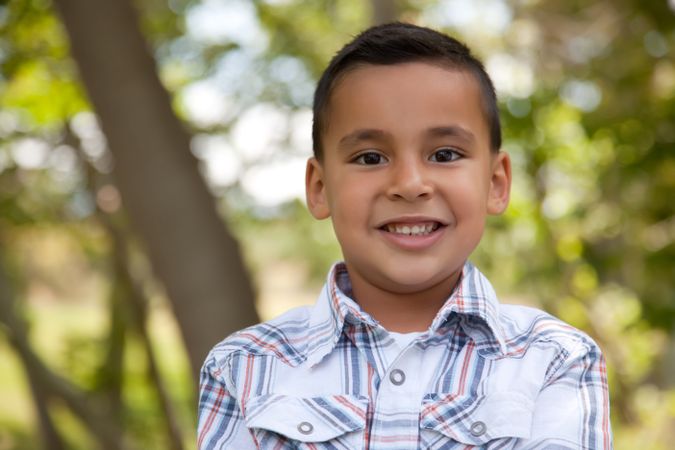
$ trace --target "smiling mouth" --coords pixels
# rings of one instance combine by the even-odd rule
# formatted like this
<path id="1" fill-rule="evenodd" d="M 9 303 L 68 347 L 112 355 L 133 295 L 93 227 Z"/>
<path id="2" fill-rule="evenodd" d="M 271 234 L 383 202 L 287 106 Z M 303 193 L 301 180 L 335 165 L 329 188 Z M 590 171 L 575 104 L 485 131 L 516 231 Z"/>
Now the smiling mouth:
<path id="1" fill-rule="evenodd" d="M 402 235 L 413 236 L 424 236 L 432 233 L 444 225 L 439 222 L 431 221 L 433 222 L 409 223 L 391 223 L 383 225 L 380 229 L 386 232 Z"/>

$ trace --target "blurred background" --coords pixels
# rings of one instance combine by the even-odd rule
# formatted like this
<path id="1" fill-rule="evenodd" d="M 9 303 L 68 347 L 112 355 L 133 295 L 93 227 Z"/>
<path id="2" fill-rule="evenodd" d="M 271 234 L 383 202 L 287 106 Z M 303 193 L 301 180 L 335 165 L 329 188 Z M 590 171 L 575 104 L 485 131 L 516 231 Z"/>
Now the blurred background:
<path id="1" fill-rule="evenodd" d="M 488 232 L 472 259 L 490 278 L 504 301 L 540 306 L 589 333 L 603 348 L 608 361 L 616 449 L 671 449 L 675 434 L 675 8 L 674 0 L 311 0 L 4 0 L 0 8 L 0 449 L 195 449 L 196 374 L 209 348 L 234 330 L 315 299 L 329 265 L 341 257 L 329 223 L 311 220 L 303 204 L 304 164 L 311 151 L 311 106 L 314 84 L 330 57 L 357 32 L 372 24 L 399 19 L 440 29 L 467 42 L 484 62 L 498 89 L 505 142 L 515 167 L 512 203 L 504 217 L 490 219 Z"/>

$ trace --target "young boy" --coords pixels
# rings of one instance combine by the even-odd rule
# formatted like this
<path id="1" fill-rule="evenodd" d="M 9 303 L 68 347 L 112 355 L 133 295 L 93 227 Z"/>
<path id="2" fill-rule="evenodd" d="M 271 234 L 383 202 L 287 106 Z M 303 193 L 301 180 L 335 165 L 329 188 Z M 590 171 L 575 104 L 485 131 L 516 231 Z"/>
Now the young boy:
<path id="1" fill-rule="evenodd" d="M 429 29 L 399 23 L 373 27 L 358 36 L 334 57 L 317 85 L 314 107 L 314 156 L 307 164 L 306 187 L 308 209 L 318 219 L 331 218 L 345 261 L 334 266 L 315 306 L 295 309 L 274 320 L 237 332 L 213 348 L 204 365 L 201 383 L 198 444 L 200 449 L 498 449 L 610 449 L 611 441 L 605 364 L 599 349 L 588 336 L 541 311 L 520 306 L 500 305 L 487 279 L 466 260 L 480 241 L 487 214 L 501 214 L 508 204 L 511 176 L 509 156 L 500 151 L 501 137 L 494 87 L 482 66 L 460 42 Z"/>

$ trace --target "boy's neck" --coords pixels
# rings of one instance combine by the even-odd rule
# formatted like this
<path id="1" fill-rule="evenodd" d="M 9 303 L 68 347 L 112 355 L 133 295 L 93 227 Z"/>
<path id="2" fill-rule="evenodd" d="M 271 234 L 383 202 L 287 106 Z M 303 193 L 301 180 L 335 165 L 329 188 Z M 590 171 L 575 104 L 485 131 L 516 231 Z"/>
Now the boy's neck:
<path id="1" fill-rule="evenodd" d="M 436 315 L 453 291 L 461 273 L 461 269 L 450 277 L 435 285 L 422 291 L 411 293 L 399 293 L 380 288 L 364 280 L 357 274 L 350 271 L 349 275 L 352 286 L 352 296 L 362 309 L 378 321 L 386 330 L 401 333 L 424 331 L 428 329 Z"/>

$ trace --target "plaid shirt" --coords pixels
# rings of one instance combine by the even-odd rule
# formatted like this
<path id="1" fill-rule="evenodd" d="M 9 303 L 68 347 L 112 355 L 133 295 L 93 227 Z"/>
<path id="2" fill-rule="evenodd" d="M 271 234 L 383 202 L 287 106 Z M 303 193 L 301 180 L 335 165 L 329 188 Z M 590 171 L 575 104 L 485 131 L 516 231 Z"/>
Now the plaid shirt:
<path id="1" fill-rule="evenodd" d="M 521 306 L 500 305 L 488 280 L 468 262 L 456 287 L 427 330 L 399 351 L 392 336 L 347 295 L 352 291 L 344 264 L 333 266 L 316 306 L 296 308 L 276 319 L 235 333 L 214 347 L 206 359 L 200 378 L 198 449 L 360 449 L 383 450 L 440 449 L 608 449 L 612 448 L 605 363 L 599 348 L 587 335 L 539 310 Z"/>

